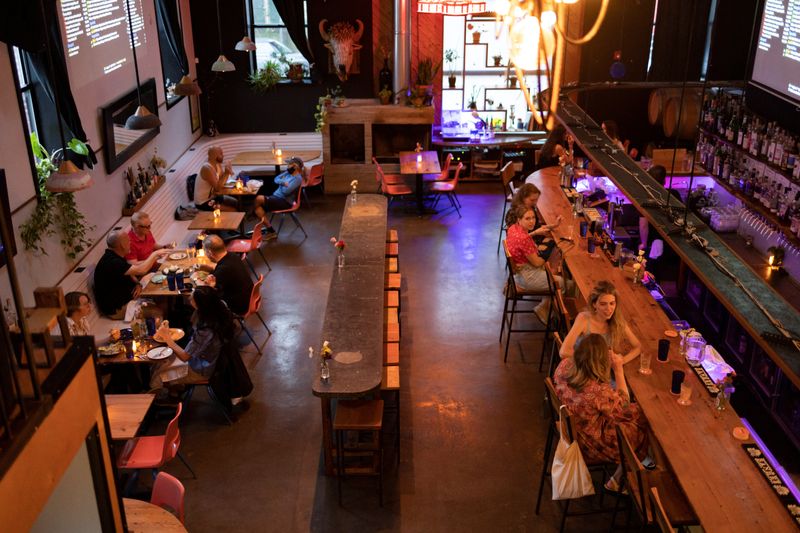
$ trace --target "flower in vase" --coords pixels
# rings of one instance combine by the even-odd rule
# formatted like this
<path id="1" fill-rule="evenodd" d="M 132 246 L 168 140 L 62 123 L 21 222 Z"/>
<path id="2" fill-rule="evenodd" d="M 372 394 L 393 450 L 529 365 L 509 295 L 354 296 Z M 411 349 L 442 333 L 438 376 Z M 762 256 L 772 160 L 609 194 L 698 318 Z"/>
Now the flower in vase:
<path id="1" fill-rule="evenodd" d="M 352 189 L 356 189 L 358 186 L 358 180 L 352 180 L 350 184 L 350 185 Z"/>
<path id="2" fill-rule="evenodd" d="M 337 239 L 336 237 L 331 237 L 330 241 L 339 252 L 341 252 L 345 249 L 346 245 L 345 241 L 341 239 Z"/>
<path id="3" fill-rule="evenodd" d="M 320 352 L 322 359 L 330 359 L 332 354 L 332 350 L 329 344 L 329 341 L 325 340 L 322 345 Z"/>

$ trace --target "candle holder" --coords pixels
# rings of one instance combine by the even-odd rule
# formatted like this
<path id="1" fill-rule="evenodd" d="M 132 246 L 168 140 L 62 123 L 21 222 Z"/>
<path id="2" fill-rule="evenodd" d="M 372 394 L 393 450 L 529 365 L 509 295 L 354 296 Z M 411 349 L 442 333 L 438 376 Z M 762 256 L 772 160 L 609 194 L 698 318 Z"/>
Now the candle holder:
<path id="1" fill-rule="evenodd" d="M 282 149 L 279 149 L 279 148 L 275 150 L 275 154 L 278 158 L 282 157 Z"/>
<path id="2" fill-rule="evenodd" d="M 220 217 L 221 212 L 219 208 L 215 208 L 213 212 L 213 218 L 215 219 L 219 219 Z"/>
<path id="3" fill-rule="evenodd" d="M 235 187 L 237 191 L 242 191 L 244 186 L 243 182 L 240 178 L 236 180 Z"/>

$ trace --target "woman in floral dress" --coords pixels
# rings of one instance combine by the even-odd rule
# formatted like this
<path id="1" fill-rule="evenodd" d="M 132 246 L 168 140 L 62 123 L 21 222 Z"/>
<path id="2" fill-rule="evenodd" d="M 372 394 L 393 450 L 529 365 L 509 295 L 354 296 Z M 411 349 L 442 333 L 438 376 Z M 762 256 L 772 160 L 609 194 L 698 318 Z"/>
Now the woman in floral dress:
<path id="1" fill-rule="evenodd" d="M 608 462 L 620 463 L 616 432 L 616 427 L 620 425 L 639 457 L 644 458 L 647 452 L 647 424 L 638 405 L 631 402 L 624 374 L 622 356 L 612 352 L 603 336 L 598 334 L 589 334 L 583 338 L 576 347 L 573 357 L 563 359 L 556 370 L 554 377 L 556 391 L 562 404 L 566 405 L 572 417 L 577 433 L 577 440 L 585 460 L 589 463 Z M 607 484 L 607 488 L 616 490 L 621 472 L 620 466 Z M 611 387 L 610 382 L 612 368 L 616 382 L 616 390 Z"/>

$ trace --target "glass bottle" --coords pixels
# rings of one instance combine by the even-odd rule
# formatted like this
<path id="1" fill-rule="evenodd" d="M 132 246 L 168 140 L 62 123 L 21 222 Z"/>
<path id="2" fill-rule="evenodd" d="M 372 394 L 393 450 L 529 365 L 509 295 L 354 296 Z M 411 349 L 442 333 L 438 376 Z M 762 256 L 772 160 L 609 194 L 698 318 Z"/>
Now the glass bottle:
<path id="1" fill-rule="evenodd" d="M 320 366 L 320 381 L 323 383 L 327 383 L 330 377 L 330 370 L 327 358 L 323 357 Z"/>

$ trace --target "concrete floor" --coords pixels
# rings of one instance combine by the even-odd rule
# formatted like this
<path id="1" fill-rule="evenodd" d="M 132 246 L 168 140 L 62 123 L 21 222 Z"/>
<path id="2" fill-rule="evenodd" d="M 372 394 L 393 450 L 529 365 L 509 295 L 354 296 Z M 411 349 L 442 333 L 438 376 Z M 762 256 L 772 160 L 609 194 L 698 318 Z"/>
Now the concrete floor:
<path id="1" fill-rule="evenodd" d="M 318 346 L 329 281 L 335 260 L 329 239 L 338 232 L 344 197 L 312 195 L 313 209 L 303 208 L 300 215 L 309 236 L 306 240 L 289 220 L 279 238 L 263 247 L 273 269 L 265 278 L 263 315 L 274 332 L 259 358 L 251 345 L 243 350 L 256 388 L 249 399 L 251 408 L 228 427 L 200 389 L 182 419 L 182 450 L 199 477 L 193 480 L 178 460 L 165 469 L 180 478 L 186 487 L 186 526 L 190 532 L 243 531 L 317 532 L 406 531 L 557 531 L 561 508 L 551 501 L 547 484 L 539 517 L 534 510 L 547 423 L 542 417 L 543 375 L 538 372 L 539 341 L 535 335 L 516 335 L 505 365 L 498 337 L 503 300 L 504 260 L 496 251 L 502 200 L 497 184 L 469 184 L 462 186 L 463 219 L 450 212 L 420 219 L 397 204 L 391 208 L 389 226 L 399 230 L 400 270 L 403 276 L 401 363 L 401 463 L 397 468 L 390 444 L 386 456 L 385 505 L 379 508 L 374 478 L 350 479 L 344 485 L 344 507 L 338 507 L 335 480 L 322 474 L 320 402 L 310 392 L 311 375 L 317 368 L 307 356 L 308 345 Z M 610 518 L 602 516 L 589 520 L 569 519 L 568 531 L 607 530 Z M 267 334 L 255 318 L 253 327 L 261 343 Z"/>

